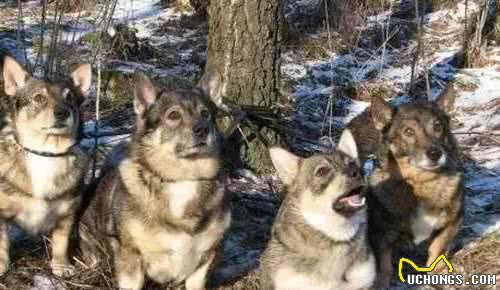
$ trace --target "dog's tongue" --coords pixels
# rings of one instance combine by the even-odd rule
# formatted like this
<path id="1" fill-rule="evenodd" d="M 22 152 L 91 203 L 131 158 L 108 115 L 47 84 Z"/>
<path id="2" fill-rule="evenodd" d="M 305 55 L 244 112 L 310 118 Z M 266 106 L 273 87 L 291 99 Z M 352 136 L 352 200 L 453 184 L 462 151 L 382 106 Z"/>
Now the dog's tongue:
<path id="1" fill-rule="evenodd" d="M 361 193 L 357 193 L 357 194 L 350 195 L 342 198 L 339 200 L 339 202 L 348 204 L 349 206 L 354 207 L 361 207 L 365 205 L 366 199 Z"/>

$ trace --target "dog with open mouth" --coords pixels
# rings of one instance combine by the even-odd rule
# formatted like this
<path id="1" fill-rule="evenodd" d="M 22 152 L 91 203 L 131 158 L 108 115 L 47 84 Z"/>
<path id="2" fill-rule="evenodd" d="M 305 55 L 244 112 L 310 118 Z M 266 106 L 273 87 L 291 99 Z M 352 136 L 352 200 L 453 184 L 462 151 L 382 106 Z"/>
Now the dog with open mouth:
<path id="1" fill-rule="evenodd" d="M 168 91 L 156 86 L 144 73 L 137 71 L 133 77 L 134 93 L 135 128 L 130 143 L 117 149 L 103 169 L 92 198 L 83 211 L 79 226 L 82 253 L 85 261 L 91 264 L 109 256 L 114 265 L 115 275 L 119 289 L 141 290 L 147 278 L 162 284 L 184 285 L 187 290 L 205 290 L 206 279 L 215 257 L 219 243 L 230 223 L 231 215 L 225 195 L 224 185 L 219 178 L 219 140 L 215 125 L 215 109 L 204 94 L 197 88 Z"/>
<path id="2" fill-rule="evenodd" d="M 336 151 L 330 154 L 318 154 L 308 158 L 301 158 L 281 148 L 270 148 L 271 158 L 279 176 L 287 188 L 286 197 L 280 209 L 272 230 L 272 237 L 261 259 L 261 277 L 262 289 L 269 290 L 307 290 L 362 289 L 370 287 L 375 277 L 375 260 L 367 240 L 366 188 L 359 164 L 357 148 L 350 130 L 345 130 L 341 137 Z"/>
<path id="3" fill-rule="evenodd" d="M 70 234 L 83 194 L 82 186 L 88 163 L 88 157 L 78 145 L 81 129 L 80 107 L 91 86 L 91 66 L 87 64 L 74 65 L 66 78 L 52 81 L 38 79 L 30 75 L 13 57 L 5 56 L 3 60 L 3 77 L 6 96 L 2 96 L 0 111 L 3 115 L 0 139 L 0 275 L 9 269 L 9 240 L 7 230 L 8 223 L 12 223 L 33 234 L 51 234 L 52 254 L 51 268 L 53 273 L 57 275 L 71 274 L 73 269 L 67 257 Z"/>
<path id="4" fill-rule="evenodd" d="M 369 209 L 369 238 L 377 259 L 378 272 L 375 286 L 379 288 L 388 288 L 394 273 L 392 265 L 393 252 L 400 244 L 419 244 L 424 241 L 429 241 L 426 265 L 430 265 L 440 254 L 448 254 L 453 241 L 461 228 L 463 217 L 463 174 L 459 163 L 456 142 L 450 130 L 449 118 L 444 110 L 450 107 L 443 95 L 436 104 L 426 101 L 417 101 L 405 104 L 396 109 L 380 98 L 373 99 L 371 109 L 373 122 L 379 126 L 361 126 L 376 128 L 380 131 L 373 134 L 380 137 L 372 140 L 379 143 L 365 147 L 376 148 L 377 159 L 382 161 L 368 178 L 371 191 L 368 199 Z M 363 135 L 357 134 L 356 139 L 364 139 Z M 360 125 L 354 120 L 350 126 Z"/>

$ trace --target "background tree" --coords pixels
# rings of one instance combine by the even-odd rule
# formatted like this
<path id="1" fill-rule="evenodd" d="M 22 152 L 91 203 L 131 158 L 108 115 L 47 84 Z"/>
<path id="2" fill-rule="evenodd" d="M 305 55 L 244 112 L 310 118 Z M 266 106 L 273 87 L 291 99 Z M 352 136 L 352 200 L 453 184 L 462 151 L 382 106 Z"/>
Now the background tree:
<path id="1" fill-rule="evenodd" d="M 200 84 L 220 108 L 224 104 L 236 104 L 240 106 L 255 106 L 271 108 L 279 101 L 281 36 L 283 23 L 282 0 L 233 0 L 231 1 L 210 1 L 208 12 L 209 20 L 208 59 Z M 245 118 L 241 121 L 224 123 L 226 128 L 236 125 L 242 130 L 236 129 L 229 137 L 226 155 L 233 166 L 240 167 L 243 162 L 259 173 L 263 173 L 267 169 L 271 168 L 264 139 L 273 142 L 277 142 L 277 135 L 268 128 L 263 128 L 263 123 L 255 119 Z"/>

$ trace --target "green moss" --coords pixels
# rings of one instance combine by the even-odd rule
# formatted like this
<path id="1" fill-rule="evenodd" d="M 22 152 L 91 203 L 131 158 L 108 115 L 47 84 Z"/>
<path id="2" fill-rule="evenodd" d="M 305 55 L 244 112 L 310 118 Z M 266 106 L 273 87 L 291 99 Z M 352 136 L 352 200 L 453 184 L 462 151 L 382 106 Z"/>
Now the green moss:
<path id="1" fill-rule="evenodd" d="M 106 109 L 115 109 L 131 104 L 133 99 L 132 88 L 129 75 L 119 71 L 111 70 L 106 70 L 101 72 L 101 90 L 103 98 L 101 99 L 103 107 Z"/>
<path id="2" fill-rule="evenodd" d="M 86 43 L 90 43 L 88 44 L 94 45 L 98 43 L 100 39 L 101 35 L 100 32 L 90 32 L 88 33 L 87 33 L 81 37 L 81 41 L 85 42 Z"/>
<path id="3" fill-rule="evenodd" d="M 500 43 L 500 15 L 496 17 L 495 24 L 495 39 L 497 43 Z"/>
<path id="4" fill-rule="evenodd" d="M 328 58 L 329 56 L 329 54 L 326 48 L 320 45 L 310 44 L 304 46 L 304 55 L 308 58 L 318 59 L 319 58 Z"/>
<path id="5" fill-rule="evenodd" d="M 174 5 L 175 5 L 174 7 L 176 11 L 183 12 L 193 11 L 193 7 L 191 5 L 189 0 L 176 0 Z"/>

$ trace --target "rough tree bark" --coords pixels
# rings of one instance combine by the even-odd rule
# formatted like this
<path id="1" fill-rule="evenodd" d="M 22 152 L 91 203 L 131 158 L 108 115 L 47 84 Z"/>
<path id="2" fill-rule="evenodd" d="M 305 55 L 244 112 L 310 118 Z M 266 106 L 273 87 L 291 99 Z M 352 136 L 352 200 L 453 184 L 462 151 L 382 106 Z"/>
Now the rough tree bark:
<path id="1" fill-rule="evenodd" d="M 200 85 L 220 108 L 225 102 L 240 105 L 254 105 L 270 107 L 278 101 L 279 97 L 280 75 L 280 47 L 283 22 L 282 5 L 282 0 L 232 0 L 228 1 L 210 1 L 208 13 L 209 19 L 208 59 Z M 266 148 L 259 138 L 253 138 L 256 132 L 247 128 L 243 130 L 243 137 L 238 129 L 230 138 L 226 153 L 231 157 L 232 165 L 239 167 L 237 155 L 241 156 L 244 163 L 261 174 L 271 168 Z M 262 128 L 258 131 L 269 140 L 276 141 L 276 135 L 267 129 Z"/>

